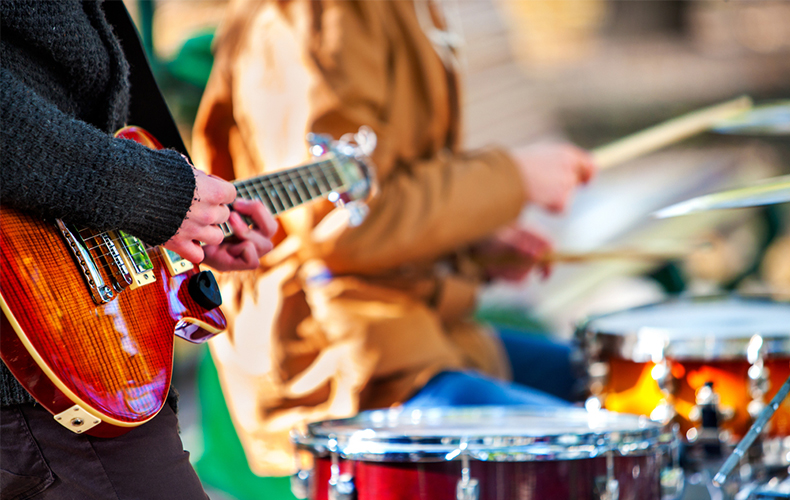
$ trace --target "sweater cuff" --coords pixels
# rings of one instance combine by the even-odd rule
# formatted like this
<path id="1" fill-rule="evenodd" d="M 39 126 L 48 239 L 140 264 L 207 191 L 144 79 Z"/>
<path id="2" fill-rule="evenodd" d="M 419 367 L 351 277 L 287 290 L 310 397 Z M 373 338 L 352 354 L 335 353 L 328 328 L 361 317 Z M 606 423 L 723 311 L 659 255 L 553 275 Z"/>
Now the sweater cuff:
<path id="1" fill-rule="evenodd" d="M 155 182 L 142 182 L 134 186 L 136 195 L 142 202 L 135 211 L 135 215 L 128 225 L 128 229 L 132 234 L 137 235 L 148 244 L 154 246 L 163 244 L 175 235 L 187 215 L 193 201 L 196 182 L 192 167 L 184 156 L 173 150 L 150 151 L 151 161 L 157 163 L 156 174 L 158 178 Z"/>

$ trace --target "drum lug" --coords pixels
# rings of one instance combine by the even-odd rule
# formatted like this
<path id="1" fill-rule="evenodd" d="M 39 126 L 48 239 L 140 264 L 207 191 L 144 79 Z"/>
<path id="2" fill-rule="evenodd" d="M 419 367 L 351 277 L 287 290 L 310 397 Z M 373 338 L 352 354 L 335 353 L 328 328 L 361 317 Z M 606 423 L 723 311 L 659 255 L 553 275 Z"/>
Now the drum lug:
<path id="1" fill-rule="evenodd" d="M 765 396 L 770 389 L 770 371 L 765 365 L 763 347 L 763 341 L 762 337 L 758 335 L 754 335 L 750 340 L 747 350 L 747 357 L 750 364 L 747 374 L 748 374 L 749 384 L 748 391 L 753 400 L 747 405 L 747 410 L 752 419 L 756 419 L 766 405 L 765 400 Z"/>
<path id="2" fill-rule="evenodd" d="M 329 491 L 328 496 L 329 500 L 356 500 L 357 496 L 353 476 L 350 474 L 346 473 L 340 475 L 336 478 L 331 478 L 329 481 Z"/>
<path id="3" fill-rule="evenodd" d="M 331 456 L 330 477 L 328 481 L 328 500 L 356 500 L 357 496 L 352 473 L 341 473 L 340 468 L 339 457 L 337 452 L 338 446 L 337 440 L 333 438 L 329 441 L 328 446 Z"/>
<path id="4" fill-rule="evenodd" d="M 614 468 L 614 455 L 612 451 L 606 453 L 607 473 L 606 477 L 600 477 L 596 478 L 596 487 L 597 493 L 596 500 L 619 500 L 619 482 L 615 479 Z"/>
<path id="5" fill-rule="evenodd" d="M 458 481 L 456 489 L 456 500 L 479 500 L 479 481 L 470 477 L 469 460 L 469 456 L 464 453 L 461 455 L 462 467 L 462 478 Z M 467 445 L 465 440 L 462 440 L 461 446 L 461 450 L 465 451 Z"/>
<path id="6" fill-rule="evenodd" d="M 661 470 L 660 477 L 661 499 L 676 499 L 680 497 L 684 490 L 685 484 L 685 474 L 683 469 L 679 467 L 668 467 Z"/>
<path id="7" fill-rule="evenodd" d="M 667 424 L 675 418 L 676 412 L 673 402 L 678 385 L 675 377 L 672 372 L 671 362 L 664 358 L 662 352 L 660 359 L 654 360 L 655 364 L 651 370 L 651 376 L 656 382 L 664 396 L 650 414 L 650 418 L 655 421 Z"/>
<path id="8" fill-rule="evenodd" d="M 597 477 L 596 480 L 595 497 L 594 495 L 595 500 L 618 500 L 619 496 L 619 482 L 615 479 L 608 479 L 604 477 Z"/>
<path id="9" fill-rule="evenodd" d="M 715 392 L 713 381 L 708 381 L 696 392 L 696 404 L 689 413 L 689 419 L 698 425 L 687 433 L 688 440 L 704 451 L 704 456 L 708 458 L 720 457 L 724 451 L 722 446 L 727 444 L 729 432 L 722 430 L 721 424 L 734 416 L 734 410 L 721 405 L 719 395 Z"/>
<path id="10" fill-rule="evenodd" d="M 595 396 L 601 396 L 608 382 L 610 369 L 609 364 L 604 361 L 597 361 L 589 364 L 587 368 L 588 383 L 591 394 Z"/>
<path id="11" fill-rule="evenodd" d="M 672 372 L 672 367 L 670 362 L 663 357 L 651 370 L 651 376 L 656 382 L 663 393 L 669 396 L 674 395 L 677 388 L 677 382 Z"/>
<path id="12" fill-rule="evenodd" d="M 665 424 L 669 424 L 676 415 L 676 411 L 673 404 L 666 399 L 662 399 L 651 412 L 650 416 L 651 420 Z"/>
<path id="13" fill-rule="evenodd" d="M 290 483 L 292 493 L 298 500 L 304 500 L 309 498 L 311 481 L 313 476 L 312 471 L 304 470 L 300 470 L 291 476 Z"/>
<path id="14" fill-rule="evenodd" d="M 680 464 L 680 448 L 678 440 L 674 440 L 670 446 L 668 452 L 663 457 L 659 456 L 659 462 L 661 463 L 660 474 L 660 488 L 662 500 L 677 500 L 683 495 L 685 488 L 685 472 L 683 468 Z M 679 429 L 679 424 L 673 424 L 671 430 L 672 435 L 677 438 Z"/>
<path id="15" fill-rule="evenodd" d="M 456 494 L 457 500 L 479 500 L 479 482 L 475 479 L 471 479 L 465 484 L 462 479 L 457 483 Z"/>

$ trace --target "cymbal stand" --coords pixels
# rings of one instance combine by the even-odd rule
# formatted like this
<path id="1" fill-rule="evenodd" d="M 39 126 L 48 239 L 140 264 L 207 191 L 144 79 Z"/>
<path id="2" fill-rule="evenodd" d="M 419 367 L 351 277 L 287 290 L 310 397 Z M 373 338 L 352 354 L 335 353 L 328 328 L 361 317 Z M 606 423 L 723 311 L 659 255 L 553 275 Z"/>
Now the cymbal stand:
<path id="1" fill-rule="evenodd" d="M 790 391 L 790 377 L 787 379 L 767 406 L 761 412 L 744 437 L 723 464 L 713 479 L 713 484 L 718 487 L 724 484 L 728 476 L 739 462 L 749 448 L 761 433 L 768 422 Z"/>

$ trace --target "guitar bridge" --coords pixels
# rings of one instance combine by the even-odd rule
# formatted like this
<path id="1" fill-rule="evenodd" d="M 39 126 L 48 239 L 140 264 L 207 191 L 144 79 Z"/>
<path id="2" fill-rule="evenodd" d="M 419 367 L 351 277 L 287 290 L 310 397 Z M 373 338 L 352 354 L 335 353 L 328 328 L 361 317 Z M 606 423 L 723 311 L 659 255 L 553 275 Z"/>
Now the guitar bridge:
<path id="1" fill-rule="evenodd" d="M 100 232 L 87 229 L 83 229 L 78 232 L 81 239 L 88 246 L 88 250 L 94 261 L 100 263 L 107 272 L 109 278 L 115 291 L 120 292 L 129 287 L 132 282 L 131 276 L 123 259 L 122 259 L 116 244 L 107 232 Z"/>
<path id="2" fill-rule="evenodd" d="M 106 285 L 89 251 L 85 246 L 84 241 L 79 237 L 64 223 L 60 219 L 56 219 L 56 223 L 81 270 L 83 276 L 93 299 L 96 304 L 100 305 L 111 301 L 115 294 L 112 288 Z"/>

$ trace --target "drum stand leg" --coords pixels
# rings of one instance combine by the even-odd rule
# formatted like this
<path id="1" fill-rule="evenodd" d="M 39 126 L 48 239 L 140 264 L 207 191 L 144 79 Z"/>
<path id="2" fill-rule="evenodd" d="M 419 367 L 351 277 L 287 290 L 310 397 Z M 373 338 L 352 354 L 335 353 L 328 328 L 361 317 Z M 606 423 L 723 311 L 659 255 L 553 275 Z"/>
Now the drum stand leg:
<path id="1" fill-rule="evenodd" d="M 761 412 L 742 440 L 736 447 L 713 478 L 714 485 L 719 486 L 724 484 L 728 476 L 739 462 L 751 445 L 760 435 L 766 425 L 781 403 L 787 396 L 790 391 L 790 376 L 784 383 L 771 401 Z"/>

